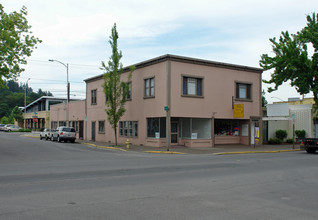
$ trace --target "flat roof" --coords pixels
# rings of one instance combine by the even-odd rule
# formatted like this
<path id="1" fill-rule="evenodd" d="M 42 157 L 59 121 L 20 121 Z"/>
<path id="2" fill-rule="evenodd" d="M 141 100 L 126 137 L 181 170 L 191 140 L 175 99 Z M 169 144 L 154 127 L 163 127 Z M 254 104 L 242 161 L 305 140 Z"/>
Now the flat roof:
<path id="1" fill-rule="evenodd" d="M 240 65 L 226 63 L 207 60 L 201 59 L 193 58 L 182 56 L 167 54 L 162 56 L 161 56 L 151 59 L 129 66 L 123 68 L 123 72 L 127 72 L 130 71 L 130 66 L 134 66 L 137 68 L 136 69 L 163 62 L 168 61 L 173 61 L 178 62 L 189 63 L 199 65 L 211 66 L 221 68 L 233 69 L 243 71 L 253 72 L 258 73 L 262 73 L 264 69 L 260 68 L 252 67 Z M 86 82 L 98 80 L 102 78 L 104 74 L 102 74 L 83 80 Z"/>

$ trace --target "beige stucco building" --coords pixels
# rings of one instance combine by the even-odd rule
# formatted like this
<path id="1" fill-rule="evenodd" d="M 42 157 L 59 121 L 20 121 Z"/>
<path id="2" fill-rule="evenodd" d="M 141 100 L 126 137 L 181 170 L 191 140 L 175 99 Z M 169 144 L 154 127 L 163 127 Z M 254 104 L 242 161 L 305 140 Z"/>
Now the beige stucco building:
<path id="1" fill-rule="evenodd" d="M 261 79 L 262 69 L 171 55 L 166 55 L 135 64 L 136 69 L 132 75 L 129 98 L 125 106 L 127 110 L 118 125 L 118 142 L 123 144 L 128 138 L 132 144 L 158 147 L 165 146 L 167 141 L 172 145 L 180 145 L 188 147 L 212 147 L 216 144 L 248 144 L 260 143 L 261 117 Z M 103 74 L 85 80 L 86 84 L 86 101 L 70 103 L 69 119 L 75 125 L 81 123 L 82 135 L 83 139 L 114 143 L 114 132 L 107 120 L 105 109 L 105 95 L 103 89 Z M 51 126 L 55 127 L 65 122 L 65 109 L 62 104 L 51 107 Z M 123 81 L 127 79 L 130 67 L 126 67 L 122 76 Z"/>

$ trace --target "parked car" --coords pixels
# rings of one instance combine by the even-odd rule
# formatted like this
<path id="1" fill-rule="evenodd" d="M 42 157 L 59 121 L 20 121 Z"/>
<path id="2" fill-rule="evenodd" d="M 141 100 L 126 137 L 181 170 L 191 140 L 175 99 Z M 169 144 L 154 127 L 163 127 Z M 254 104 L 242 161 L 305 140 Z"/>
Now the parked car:
<path id="1" fill-rule="evenodd" d="M 51 139 L 51 129 L 46 128 L 46 129 L 43 130 L 40 134 L 40 139 L 41 141 L 44 137 L 45 140 Z"/>
<path id="2" fill-rule="evenodd" d="M 4 131 L 5 124 L 0 124 L 0 131 Z"/>
<path id="3" fill-rule="evenodd" d="M 75 142 L 76 138 L 76 133 L 74 128 L 73 127 L 68 127 L 62 126 L 55 129 L 57 130 L 51 131 L 51 141 L 55 141 L 59 142 L 63 141 L 65 142 L 69 141 L 73 143 Z"/>
<path id="4" fill-rule="evenodd" d="M 4 126 L 4 131 L 8 132 L 13 131 L 19 131 L 21 128 L 19 126 L 11 124 L 8 124 Z"/>

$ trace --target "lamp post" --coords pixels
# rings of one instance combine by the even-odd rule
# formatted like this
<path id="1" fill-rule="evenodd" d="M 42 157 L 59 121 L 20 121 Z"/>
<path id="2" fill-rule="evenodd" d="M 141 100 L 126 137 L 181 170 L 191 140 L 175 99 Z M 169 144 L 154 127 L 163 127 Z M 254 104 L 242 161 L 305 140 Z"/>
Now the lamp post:
<path id="1" fill-rule="evenodd" d="M 24 131 L 26 128 L 26 93 L 28 86 L 28 82 L 30 79 L 29 77 L 26 82 L 25 89 L 25 98 L 24 102 L 25 100 L 24 105 Z"/>
<path id="2" fill-rule="evenodd" d="M 70 91 L 69 78 L 68 73 L 69 65 L 68 63 L 66 64 L 62 62 L 57 60 L 50 59 L 47 61 L 53 62 L 57 62 L 61 64 L 66 68 L 67 76 L 67 102 L 66 117 L 66 126 L 69 126 L 69 103 Z"/>
<path id="3" fill-rule="evenodd" d="M 287 102 L 282 99 L 277 97 L 272 97 L 270 98 L 274 98 L 278 99 L 283 102 Z"/>

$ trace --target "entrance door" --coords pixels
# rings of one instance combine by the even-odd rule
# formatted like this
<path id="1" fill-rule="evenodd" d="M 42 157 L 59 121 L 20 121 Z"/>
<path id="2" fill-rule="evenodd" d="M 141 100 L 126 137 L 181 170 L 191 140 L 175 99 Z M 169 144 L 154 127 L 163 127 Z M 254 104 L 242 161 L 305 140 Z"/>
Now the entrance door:
<path id="1" fill-rule="evenodd" d="M 178 142 L 178 122 L 171 122 L 171 144 L 177 144 Z"/>
<path id="2" fill-rule="evenodd" d="M 96 123 L 94 120 L 92 123 L 92 141 L 95 141 L 95 133 L 96 127 Z"/>
<path id="3" fill-rule="evenodd" d="M 83 139 L 83 121 L 79 121 L 79 139 Z"/>

